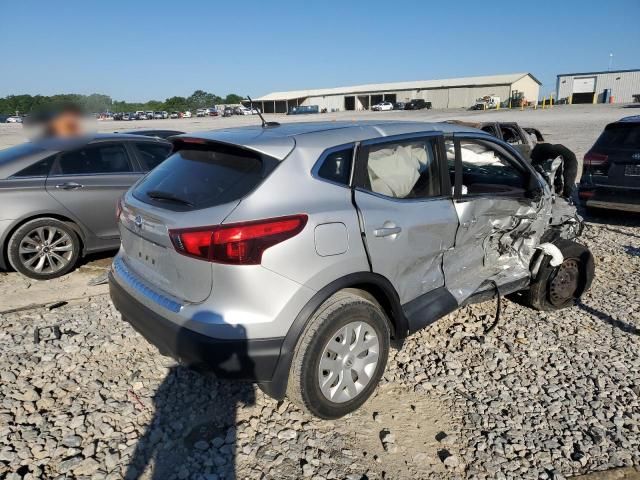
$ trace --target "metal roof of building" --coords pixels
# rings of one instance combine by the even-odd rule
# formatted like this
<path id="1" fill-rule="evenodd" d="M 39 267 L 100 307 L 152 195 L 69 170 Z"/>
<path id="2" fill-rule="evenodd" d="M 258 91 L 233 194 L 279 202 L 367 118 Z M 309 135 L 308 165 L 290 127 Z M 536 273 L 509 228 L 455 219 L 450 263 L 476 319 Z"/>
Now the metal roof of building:
<path id="1" fill-rule="evenodd" d="M 279 92 L 273 92 L 259 98 L 252 99 L 255 101 L 265 101 L 284 100 L 316 96 L 348 94 L 353 94 L 367 92 L 378 92 L 402 90 L 443 88 L 511 84 L 528 75 L 539 84 L 541 84 L 532 74 L 526 72 L 519 73 L 485 76 L 465 77 L 446 79 L 368 84 L 352 86 Z"/>
<path id="2" fill-rule="evenodd" d="M 640 69 L 627 69 L 623 70 L 614 70 L 600 71 L 584 72 L 568 73 L 558 74 L 557 77 L 572 76 L 598 75 L 603 74 L 613 74 L 622 73 L 639 72 Z"/>

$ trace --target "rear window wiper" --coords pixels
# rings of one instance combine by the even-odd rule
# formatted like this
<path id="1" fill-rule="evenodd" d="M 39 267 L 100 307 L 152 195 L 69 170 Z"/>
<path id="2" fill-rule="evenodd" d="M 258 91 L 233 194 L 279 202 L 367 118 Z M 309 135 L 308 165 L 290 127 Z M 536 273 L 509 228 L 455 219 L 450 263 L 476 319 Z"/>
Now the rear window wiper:
<path id="1" fill-rule="evenodd" d="M 195 205 L 189 201 L 179 197 L 169 192 L 162 191 L 156 190 L 152 190 L 147 192 L 146 191 L 146 195 L 151 198 L 156 200 L 160 200 L 169 201 L 182 204 L 191 207 Z"/>

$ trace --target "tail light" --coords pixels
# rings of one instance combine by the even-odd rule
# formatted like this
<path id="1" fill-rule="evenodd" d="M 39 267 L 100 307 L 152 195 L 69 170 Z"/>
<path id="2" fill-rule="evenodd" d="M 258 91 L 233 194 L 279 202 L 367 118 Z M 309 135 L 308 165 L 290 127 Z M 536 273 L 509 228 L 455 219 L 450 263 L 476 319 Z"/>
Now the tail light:
<path id="1" fill-rule="evenodd" d="M 585 171 L 592 175 L 601 176 L 607 176 L 609 168 L 608 155 L 597 153 L 592 152 L 588 152 L 584 157 L 584 161 Z"/>
<path id="2" fill-rule="evenodd" d="M 608 155 L 591 152 L 588 152 L 584 158 L 584 164 L 587 166 L 593 167 L 606 166 L 608 163 Z"/>
<path id="3" fill-rule="evenodd" d="M 185 255 L 217 263 L 244 265 L 256 265 L 261 263 L 262 255 L 266 249 L 295 236 L 303 230 L 308 218 L 306 214 L 297 215 L 254 221 L 207 227 L 169 230 L 169 235 L 176 251 Z"/>
<path id="4" fill-rule="evenodd" d="M 124 197 L 122 196 L 117 200 L 116 211 L 116 222 L 119 222 L 121 214 L 122 214 Z"/>

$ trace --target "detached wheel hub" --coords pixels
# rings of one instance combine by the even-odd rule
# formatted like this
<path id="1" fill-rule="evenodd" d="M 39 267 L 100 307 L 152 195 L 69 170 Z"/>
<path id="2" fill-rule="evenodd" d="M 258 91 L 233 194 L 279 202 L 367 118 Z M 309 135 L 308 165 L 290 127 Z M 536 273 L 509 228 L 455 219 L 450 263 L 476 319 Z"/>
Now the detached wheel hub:
<path id="1" fill-rule="evenodd" d="M 580 275 L 578 261 L 574 259 L 566 259 L 559 267 L 553 280 L 551 281 L 549 294 L 551 303 L 556 307 L 565 303 L 570 299 L 574 298 L 576 292 L 578 288 L 578 283 Z"/>

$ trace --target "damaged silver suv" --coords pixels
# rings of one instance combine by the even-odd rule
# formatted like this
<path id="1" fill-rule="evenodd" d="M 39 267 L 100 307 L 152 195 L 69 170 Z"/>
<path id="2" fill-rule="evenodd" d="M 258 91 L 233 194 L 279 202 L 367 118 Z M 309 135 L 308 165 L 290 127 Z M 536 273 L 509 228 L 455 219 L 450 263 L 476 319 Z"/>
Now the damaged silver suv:
<path id="1" fill-rule="evenodd" d="M 338 418 L 358 408 L 372 394 L 385 368 L 391 339 L 400 340 L 466 304 L 517 292 L 523 302 L 539 310 L 569 307 L 589 286 L 595 269 L 589 249 L 573 241 L 582 228 L 574 207 L 553 194 L 548 184 L 554 172 L 538 172 L 510 145 L 479 130 L 453 124 L 406 122 L 319 122 L 237 128 L 173 137 L 173 154 L 126 193 L 118 208 L 122 245 L 110 273 L 111 296 L 122 317 L 163 352 L 190 366 L 204 367 L 220 377 L 253 380 L 274 399 L 287 396 L 303 408 L 322 418 Z"/>

